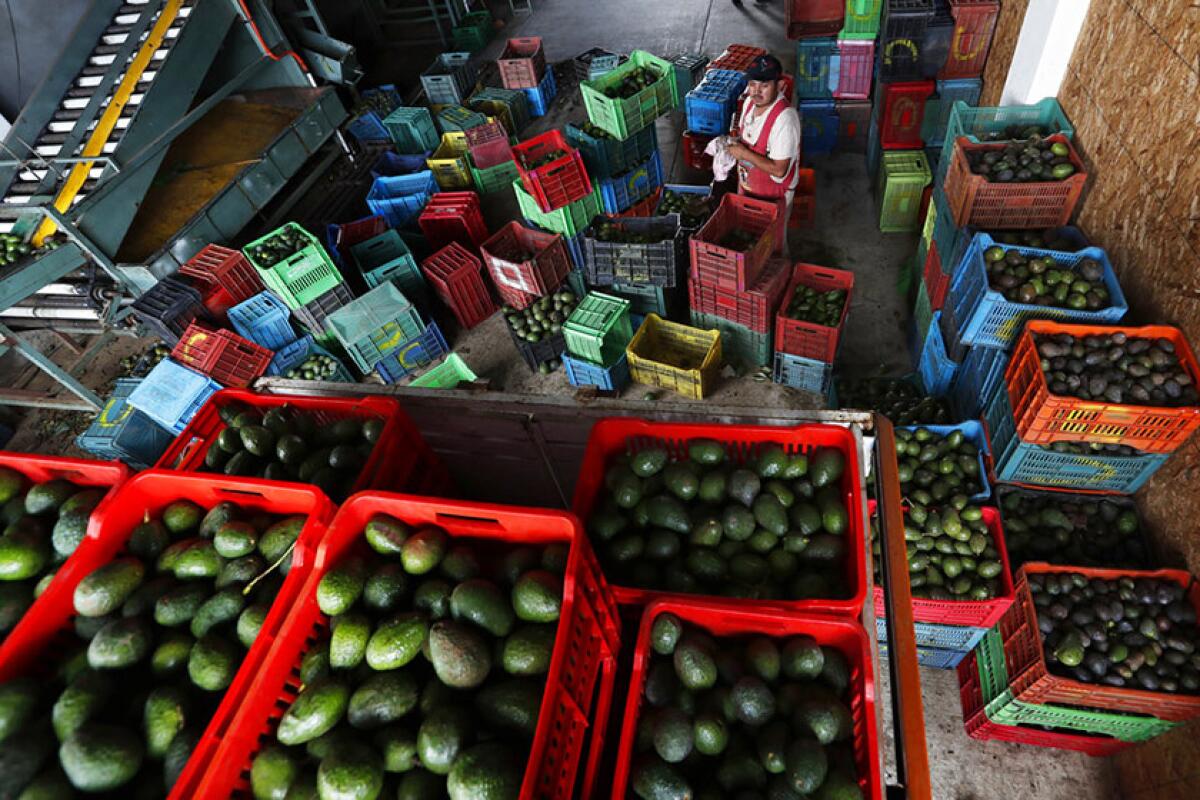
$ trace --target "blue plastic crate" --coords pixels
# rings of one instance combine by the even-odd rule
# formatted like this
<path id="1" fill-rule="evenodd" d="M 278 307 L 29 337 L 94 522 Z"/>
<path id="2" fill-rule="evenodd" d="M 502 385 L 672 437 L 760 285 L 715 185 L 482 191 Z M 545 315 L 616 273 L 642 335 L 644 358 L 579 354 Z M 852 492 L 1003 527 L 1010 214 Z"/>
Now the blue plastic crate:
<path id="1" fill-rule="evenodd" d="M 775 352 L 773 377 L 774 382 L 798 389 L 824 395 L 830 391 L 833 367 L 831 363 L 805 358 L 782 352 Z"/>
<path id="2" fill-rule="evenodd" d="M 949 356 L 940 329 L 941 310 L 932 314 L 932 322 L 920 346 L 918 353 L 919 357 L 917 369 L 926 393 L 933 396 L 941 396 L 947 392 L 957 372 L 959 364 Z"/>
<path id="3" fill-rule="evenodd" d="M 589 175 L 594 179 L 610 178 L 623 172 L 637 164 L 642 163 L 658 149 L 655 126 L 647 126 L 625 140 L 595 137 L 574 124 L 567 124 L 564 129 L 565 137 L 570 144 L 578 149 L 583 159 Z"/>
<path id="4" fill-rule="evenodd" d="M 367 204 L 372 213 L 384 216 L 392 228 L 400 228 L 415 220 L 428 202 L 431 195 L 440 190 L 431 170 L 424 170 L 408 175 L 375 178 L 367 195 Z"/>
<path id="5" fill-rule="evenodd" d="M 839 135 L 839 120 L 834 100 L 805 100 L 800 102 L 800 111 L 802 127 L 802 152 L 805 156 L 812 155 L 825 155 L 830 153 L 836 148 Z"/>
<path id="6" fill-rule="evenodd" d="M 595 386 L 604 390 L 619 391 L 629 384 L 630 378 L 627 358 L 624 354 L 611 366 L 607 368 L 582 360 L 574 358 L 564 352 L 562 359 L 571 386 Z"/>
<path id="7" fill-rule="evenodd" d="M 289 321 L 291 312 L 283 300 L 270 291 L 266 290 L 228 309 L 227 317 L 235 332 L 254 343 L 272 350 L 277 350 L 295 341 L 297 336 Z"/>
<path id="8" fill-rule="evenodd" d="M 175 435 L 181 434 L 187 424 L 212 394 L 224 387 L 208 377 L 168 359 L 164 359 L 151 371 L 131 393 L 127 403 L 147 415 L 150 419 Z"/>
<path id="9" fill-rule="evenodd" d="M 1018 435 L 1007 390 L 1002 385 L 990 399 L 984 411 L 984 416 L 992 442 L 996 480 L 1000 482 L 1038 485 L 1062 490 L 1075 489 L 1132 494 L 1142 487 L 1166 461 L 1170 454 L 1145 454 L 1126 456 L 1092 453 L 1084 455 L 1056 452 L 1052 447 L 1035 445 L 1022 441 Z"/>
<path id="10" fill-rule="evenodd" d="M 1109 295 L 1109 307 L 1097 310 L 1080 310 L 1010 302 L 999 292 L 989 288 L 984 252 L 996 244 L 990 235 L 981 232 L 974 236 L 954 274 L 945 304 L 950 306 L 963 344 L 1008 348 L 1017 339 L 1026 321 L 1033 319 L 1050 319 L 1079 324 L 1112 324 L 1120 321 L 1129 309 L 1106 252 L 1099 248 L 1087 248 L 1073 253 L 1000 245 L 1005 251 L 1016 250 L 1025 255 L 1035 257 L 1052 257 L 1060 266 L 1072 269 L 1085 258 L 1093 259 L 1103 266 L 1103 281 Z"/>
<path id="11" fill-rule="evenodd" d="M 948 393 L 949 406 L 957 419 L 979 419 L 992 395 L 1002 387 L 1004 374 L 1009 358 L 1008 352 L 1002 349 L 977 346 L 967 350 Z"/>
<path id="12" fill-rule="evenodd" d="M 840 64 L 840 56 L 836 54 L 837 42 L 836 38 L 813 38 L 799 41 L 797 45 L 794 96 L 797 100 L 831 98 L 833 86 L 836 81 Z"/>
<path id="13" fill-rule="evenodd" d="M 364 143 L 369 142 L 390 141 L 389 134 L 383 123 L 383 118 L 376 110 L 372 109 L 362 113 L 347 125 L 347 131 L 358 141 Z M 386 84 L 373 89 L 364 90 L 361 94 L 364 99 L 375 97 L 382 98 L 385 104 L 390 104 L 390 111 L 402 104 L 402 98 L 394 85 Z"/>
<path id="14" fill-rule="evenodd" d="M 941 261 L 943 273 L 953 276 L 962 255 L 961 245 L 965 250 L 965 243 L 960 243 L 962 229 L 957 227 L 947 199 L 941 187 L 935 185 L 930 202 L 934 204 L 936 211 L 933 235 Z"/>
<path id="15" fill-rule="evenodd" d="M 322 355 L 333 359 L 336 363 L 336 368 L 334 374 L 325 380 L 329 382 L 343 382 L 350 383 L 355 382 L 355 378 L 341 361 L 328 350 L 316 342 L 311 335 L 305 335 L 290 345 L 276 352 L 267 369 L 267 375 L 282 376 L 288 371 L 299 366 L 311 355 Z"/>
<path id="16" fill-rule="evenodd" d="M 387 383 L 395 383 L 418 370 L 439 360 L 449 352 L 449 348 L 440 330 L 435 322 L 430 322 L 423 333 L 409 340 L 387 355 L 374 366 L 376 373 Z"/>
<path id="17" fill-rule="evenodd" d="M 623 175 L 599 181 L 604 211 L 609 214 L 617 214 L 625 211 L 648 196 L 663 183 L 663 174 L 661 158 L 657 151 L 652 154 L 648 160 Z"/>
<path id="18" fill-rule="evenodd" d="M 585 265 L 585 259 L 583 241 L 583 232 L 571 237 L 564 237 L 569 256 L 574 270 L 583 270 Z"/>
<path id="19" fill-rule="evenodd" d="M 920 666 L 932 669 L 947 670 L 956 669 L 961 662 L 969 655 L 971 651 L 948 650 L 918 646 L 917 650 L 918 662 Z M 880 657 L 885 659 L 888 655 L 888 645 L 881 641 L 878 645 Z"/>
<path id="20" fill-rule="evenodd" d="M 135 470 L 147 469 L 154 464 L 174 439 L 174 434 L 161 426 L 144 413 L 128 404 L 128 398 L 141 382 L 139 378 L 119 378 L 110 397 L 84 433 L 78 436 L 76 442 L 81 449 L 100 459 L 109 460 L 121 460 Z"/>
<path id="21" fill-rule="evenodd" d="M 881 132 L 879 122 L 879 103 L 875 103 L 872 108 L 871 118 L 868 124 L 866 152 L 867 169 L 872 185 L 876 184 L 882 158 Z M 940 186 L 942 182 L 936 181 L 935 187 Z"/>
<path id="22" fill-rule="evenodd" d="M 915 640 L 918 647 L 961 652 L 964 654 L 974 649 L 982 639 L 989 629 L 961 626 L 918 622 L 914 622 Z M 886 619 L 876 616 L 876 624 L 877 642 L 887 643 Z"/>
<path id="23" fill-rule="evenodd" d="M 979 454 L 980 479 L 982 487 L 981 491 L 971 496 L 970 500 L 974 502 L 986 502 L 991 496 L 991 486 L 988 480 L 988 468 L 987 459 L 991 451 L 986 430 L 981 422 L 974 420 L 969 420 L 952 425 L 924 425 L 902 426 L 906 430 L 915 430 L 922 428 L 940 436 L 944 437 L 956 431 L 962 432 L 963 438 L 975 445 Z M 944 644 L 934 646 L 957 647 L 957 645 Z"/>
<path id="24" fill-rule="evenodd" d="M 557 89 L 553 73 L 553 69 L 548 67 L 542 80 L 536 88 L 521 89 L 527 99 L 530 111 L 531 117 L 540 117 L 546 114 L 552 101 L 556 97 Z"/>
<path id="25" fill-rule="evenodd" d="M 426 169 L 426 160 L 433 153 L 432 149 L 416 154 L 401 154 L 391 151 L 386 151 L 381 154 L 372 167 L 371 172 L 372 178 L 401 176 L 416 173 Z"/>
<path id="26" fill-rule="evenodd" d="M 611 71 L 619 66 L 621 59 L 620 55 L 613 55 L 599 55 L 593 58 L 590 63 L 588 69 L 588 80 L 595 80 Z"/>
<path id="27" fill-rule="evenodd" d="M 698 133 L 715 136 L 728 133 L 736 102 L 746 88 L 747 82 L 743 72 L 717 69 L 708 71 L 700 84 L 686 94 L 685 103 L 688 130 Z"/>

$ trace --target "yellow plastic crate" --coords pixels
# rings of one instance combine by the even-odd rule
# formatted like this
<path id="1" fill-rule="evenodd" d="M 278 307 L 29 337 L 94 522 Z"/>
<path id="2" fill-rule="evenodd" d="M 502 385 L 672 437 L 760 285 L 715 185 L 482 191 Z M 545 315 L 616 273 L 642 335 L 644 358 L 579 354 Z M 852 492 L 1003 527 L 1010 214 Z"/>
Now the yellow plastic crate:
<path id="1" fill-rule="evenodd" d="M 937 214 L 937 206 L 931 196 L 927 212 L 922 231 L 922 238 L 926 251 L 932 242 Z"/>
<path id="2" fill-rule="evenodd" d="M 464 131 L 452 131 L 443 134 L 438 149 L 427 159 L 427 163 L 441 189 L 463 189 L 472 187 L 472 181 L 468 156 L 469 148 Z"/>
<path id="3" fill-rule="evenodd" d="M 702 330 L 663 319 L 654 313 L 647 315 L 626 350 L 628 363 L 632 380 L 638 383 L 669 389 L 692 399 L 702 399 L 715 385 L 718 379 L 722 357 L 720 332 L 716 330 Z"/>

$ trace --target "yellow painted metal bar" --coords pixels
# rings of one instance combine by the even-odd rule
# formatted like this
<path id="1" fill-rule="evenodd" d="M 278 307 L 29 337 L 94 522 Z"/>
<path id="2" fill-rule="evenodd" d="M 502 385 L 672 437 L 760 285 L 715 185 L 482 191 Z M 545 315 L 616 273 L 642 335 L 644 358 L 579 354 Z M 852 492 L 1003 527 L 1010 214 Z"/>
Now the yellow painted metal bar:
<path id="1" fill-rule="evenodd" d="M 95 126 L 81 153 L 83 157 L 100 156 L 119 120 L 124 108 L 154 55 L 165 40 L 167 32 L 175 20 L 184 0 L 168 0 L 143 44 L 130 63 L 109 104 Z M 94 162 L 84 161 L 75 164 L 54 202 L 55 209 L 64 213 L 70 209 L 73 201 L 86 182 Z M 41 246 L 46 238 L 55 232 L 56 226 L 52 220 L 44 219 L 33 236 L 34 246 Z"/>

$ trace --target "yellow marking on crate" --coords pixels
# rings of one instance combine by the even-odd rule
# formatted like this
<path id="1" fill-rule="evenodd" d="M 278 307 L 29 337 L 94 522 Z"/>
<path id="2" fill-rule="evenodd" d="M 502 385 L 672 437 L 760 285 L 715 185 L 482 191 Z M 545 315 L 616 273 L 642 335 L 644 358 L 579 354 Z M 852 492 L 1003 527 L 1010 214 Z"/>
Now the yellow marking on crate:
<path id="1" fill-rule="evenodd" d="M 183 0 L 168 0 L 143 44 L 126 70 L 124 76 L 114 91 L 112 100 L 96 123 L 95 127 L 81 153 L 85 157 L 93 157 L 101 155 L 128 101 L 155 53 L 161 46 L 182 5 Z M 94 162 L 86 161 L 75 164 L 54 202 L 54 207 L 63 214 L 70 209 L 73 201 L 86 182 Z M 34 246 L 41 246 L 47 237 L 55 232 L 57 224 L 46 218 L 39 226 L 33 238 Z"/>
<path id="2" fill-rule="evenodd" d="M 114 420 L 109 418 L 110 412 L 118 401 L 118 398 L 110 398 L 101 412 L 96 419 L 96 423 L 101 427 L 115 427 L 125 420 L 133 412 L 133 407 L 125 403 L 121 415 Z"/>
<path id="3" fill-rule="evenodd" d="M 982 50 L 986 46 L 988 39 L 982 36 L 977 37 L 977 43 L 974 49 L 968 53 L 964 53 L 960 52 L 959 47 L 962 38 L 967 29 L 962 26 L 956 26 L 955 32 L 951 46 L 951 54 L 957 61 L 967 61 L 976 57 Z"/>

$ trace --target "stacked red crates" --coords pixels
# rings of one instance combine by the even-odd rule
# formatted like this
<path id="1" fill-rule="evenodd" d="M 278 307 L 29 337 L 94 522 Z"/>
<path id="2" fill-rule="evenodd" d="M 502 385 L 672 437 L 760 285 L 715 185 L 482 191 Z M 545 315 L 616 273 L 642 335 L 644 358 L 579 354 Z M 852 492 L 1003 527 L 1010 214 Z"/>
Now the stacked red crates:
<path id="1" fill-rule="evenodd" d="M 481 251 L 485 265 L 502 300 L 515 309 L 524 309 L 535 300 L 560 287 L 570 274 L 571 264 L 562 235 L 530 229 L 514 221 L 504 226 L 481 246 Z"/>
<path id="2" fill-rule="evenodd" d="M 776 319 L 775 336 L 775 352 L 832 364 L 836 356 L 851 304 L 855 276 L 849 271 L 797 262 L 793 267 L 788 285 L 783 294 Z M 788 307 L 798 288 L 804 286 L 819 292 L 838 290 L 845 291 L 845 300 L 840 320 L 836 327 L 830 327 L 807 321 L 796 320 L 787 316 Z"/>
<path id="3" fill-rule="evenodd" d="M 441 299 L 452 312 L 462 327 L 471 329 L 495 313 L 496 308 L 483 275 L 483 265 L 480 259 L 456 242 L 452 242 L 436 252 L 420 265 L 426 279 Z"/>
<path id="4" fill-rule="evenodd" d="M 570 145 L 561 131 L 551 130 L 528 139 L 512 148 L 513 157 L 524 189 L 534 200 L 542 211 L 547 213 L 563 207 L 586 197 L 592 193 L 592 185 L 582 158 L 577 149 Z"/>
<path id="5" fill-rule="evenodd" d="M 418 224 L 431 250 L 436 251 L 453 242 L 457 242 L 472 251 L 477 251 L 479 247 L 489 236 L 482 214 L 479 195 L 473 191 L 441 192 L 432 196 L 418 218 Z"/>
<path id="6" fill-rule="evenodd" d="M 193 321 L 189 325 L 171 352 L 171 358 L 178 362 L 212 378 L 223 386 L 240 388 L 249 386 L 254 380 L 265 372 L 274 355 L 273 351 L 252 342 L 226 329 L 214 329 Z"/>
<path id="7" fill-rule="evenodd" d="M 178 272 L 192 279 L 192 283 L 201 293 L 201 300 L 206 309 L 217 319 L 223 320 L 228 309 L 263 291 L 264 287 L 255 269 L 242 252 L 210 243 L 181 266 Z"/>
<path id="8" fill-rule="evenodd" d="M 689 281 L 689 297 L 692 310 L 708 315 L 715 315 L 761 334 L 770 334 L 774 326 L 775 314 L 777 310 L 790 274 L 790 265 L 785 259 L 774 259 L 769 262 L 750 289 L 745 292 L 728 291 L 715 284 L 696 280 Z"/>

